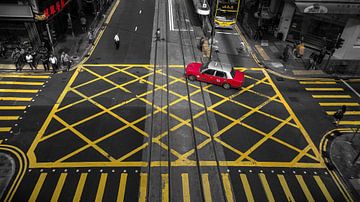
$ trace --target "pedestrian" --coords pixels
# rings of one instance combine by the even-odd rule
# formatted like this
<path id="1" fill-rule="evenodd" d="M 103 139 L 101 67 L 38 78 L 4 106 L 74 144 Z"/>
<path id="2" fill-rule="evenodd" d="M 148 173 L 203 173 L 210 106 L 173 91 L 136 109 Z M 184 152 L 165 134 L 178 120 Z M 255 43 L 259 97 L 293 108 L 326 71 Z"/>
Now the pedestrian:
<path id="1" fill-rule="evenodd" d="M 93 42 L 94 38 L 94 34 L 92 30 L 88 32 L 88 36 L 89 44 L 95 45 L 94 44 Z"/>
<path id="2" fill-rule="evenodd" d="M 17 71 L 21 71 L 22 69 L 21 70 L 20 59 L 20 50 L 17 48 L 15 48 L 12 53 L 11 56 L 12 59 L 14 64 L 15 64 L 16 70 Z"/>
<path id="3" fill-rule="evenodd" d="M 30 66 L 31 70 L 36 69 L 37 69 L 35 65 L 34 66 L 34 61 L 33 57 L 30 52 L 28 52 L 25 57 L 26 61 L 26 63 Z"/>
<path id="4" fill-rule="evenodd" d="M 51 54 L 49 60 L 50 63 L 54 74 L 55 74 L 57 69 L 58 69 L 58 61 L 56 57 L 56 56 Z"/>
<path id="5" fill-rule="evenodd" d="M 114 37 L 115 46 L 117 50 L 119 49 L 120 41 L 118 33 L 116 33 L 116 35 Z"/>
<path id="6" fill-rule="evenodd" d="M 336 125 L 337 127 L 339 124 L 339 123 L 343 117 L 347 109 L 346 105 L 343 105 L 342 107 L 335 112 L 333 116 L 334 118 L 334 122 Z"/>
<path id="7" fill-rule="evenodd" d="M 156 33 L 155 31 L 156 41 L 160 41 L 160 28 L 157 28 Z"/>
<path id="8" fill-rule="evenodd" d="M 290 49 L 289 45 L 286 45 L 286 46 L 283 51 L 282 58 L 284 62 L 287 62 L 289 57 L 289 49 Z"/>
<path id="9" fill-rule="evenodd" d="M 20 51 L 19 64 L 22 68 L 24 66 L 26 53 L 24 48 L 21 48 Z"/>
<path id="10" fill-rule="evenodd" d="M 61 57 L 60 59 L 63 66 L 65 66 L 67 71 L 69 71 L 71 66 L 71 62 L 70 57 L 67 53 L 63 52 L 62 51 Z"/>
<path id="11" fill-rule="evenodd" d="M 40 57 L 40 61 L 42 62 L 44 69 L 44 71 L 48 71 L 50 70 L 49 65 L 49 57 L 48 52 L 43 52 L 45 53 L 41 53 Z"/>
<path id="12" fill-rule="evenodd" d="M 5 53 L 6 51 L 5 47 L 1 41 L 0 44 L 0 57 L 5 57 Z"/>
<path id="13" fill-rule="evenodd" d="M 86 31 L 87 25 L 87 21 L 85 17 L 86 16 L 82 16 L 80 19 L 82 31 L 85 33 Z"/>
<path id="14" fill-rule="evenodd" d="M 314 52 L 312 53 L 311 54 L 309 58 L 309 64 L 308 69 L 312 70 L 316 69 L 316 64 L 318 59 L 318 55 Z"/>
<path id="15" fill-rule="evenodd" d="M 319 64 L 319 66 L 322 62 L 325 56 L 326 52 L 326 47 L 323 47 L 320 51 L 320 52 L 317 59 L 317 64 Z"/>

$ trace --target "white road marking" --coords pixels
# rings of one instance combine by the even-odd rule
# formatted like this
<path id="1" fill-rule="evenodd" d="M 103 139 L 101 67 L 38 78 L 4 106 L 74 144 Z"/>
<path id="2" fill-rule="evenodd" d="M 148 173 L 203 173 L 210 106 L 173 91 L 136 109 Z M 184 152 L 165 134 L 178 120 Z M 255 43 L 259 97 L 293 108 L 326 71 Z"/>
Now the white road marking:
<path id="1" fill-rule="evenodd" d="M 138 27 L 136 25 L 135 30 L 136 32 L 138 28 Z"/>
<path id="2" fill-rule="evenodd" d="M 354 89 L 346 82 L 342 79 L 339 79 L 352 91 L 360 98 L 360 94 Z"/>
<path id="3" fill-rule="evenodd" d="M 175 29 L 174 26 L 174 20 L 173 7 L 172 3 L 173 4 L 172 0 L 168 0 L 169 17 L 169 27 L 170 31 L 179 31 L 179 29 Z M 187 29 L 180 29 L 180 31 L 190 31 Z M 185 21 L 189 22 L 189 21 L 187 18 Z M 190 30 L 191 31 L 193 31 L 192 27 Z"/>
<path id="4" fill-rule="evenodd" d="M 238 33 L 224 32 L 216 32 L 216 34 L 220 34 L 231 35 L 240 35 Z"/>
<path id="5" fill-rule="evenodd" d="M 140 15 L 142 12 L 142 10 L 140 10 L 139 13 Z"/>

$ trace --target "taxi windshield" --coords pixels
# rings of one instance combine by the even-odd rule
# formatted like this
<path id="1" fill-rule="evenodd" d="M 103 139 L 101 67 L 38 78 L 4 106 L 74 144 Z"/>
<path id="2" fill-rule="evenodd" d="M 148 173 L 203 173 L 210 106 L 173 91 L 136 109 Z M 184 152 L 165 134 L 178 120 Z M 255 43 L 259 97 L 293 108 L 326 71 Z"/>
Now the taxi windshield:
<path id="1" fill-rule="evenodd" d="M 209 67 L 208 66 L 210 62 L 206 62 L 205 64 L 204 62 L 200 68 L 200 72 L 201 72 L 205 69 Z"/>

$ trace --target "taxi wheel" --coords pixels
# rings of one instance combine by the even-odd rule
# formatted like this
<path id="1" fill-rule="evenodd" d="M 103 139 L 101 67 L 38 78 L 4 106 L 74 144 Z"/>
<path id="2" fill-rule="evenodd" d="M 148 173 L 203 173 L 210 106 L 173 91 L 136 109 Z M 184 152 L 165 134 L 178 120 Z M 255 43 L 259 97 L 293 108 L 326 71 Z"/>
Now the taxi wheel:
<path id="1" fill-rule="evenodd" d="M 231 84 L 225 83 L 223 85 L 224 90 L 225 89 L 230 89 L 231 86 L 229 85 Z"/>
<path id="2" fill-rule="evenodd" d="M 191 76 L 188 76 L 188 79 L 191 81 L 195 81 L 196 79 L 197 78 L 193 75 L 189 75 Z"/>

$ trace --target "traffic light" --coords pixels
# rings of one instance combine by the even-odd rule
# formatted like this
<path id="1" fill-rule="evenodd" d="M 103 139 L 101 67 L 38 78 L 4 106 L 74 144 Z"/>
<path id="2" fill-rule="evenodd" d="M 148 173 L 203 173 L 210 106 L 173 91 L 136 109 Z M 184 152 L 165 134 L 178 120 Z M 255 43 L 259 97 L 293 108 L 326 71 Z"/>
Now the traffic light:
<path id="1" fill-rule="evenodd" d="M 340 37 L 335 45 L 335 48 L 338 49 L 342 47 L 344 43 L 345 40 L 341 38 Z"/>

